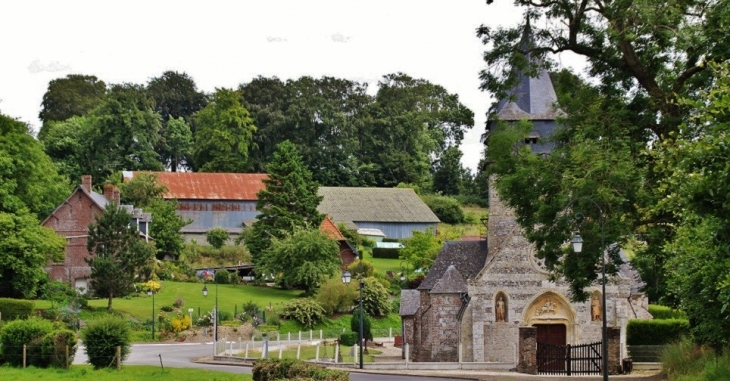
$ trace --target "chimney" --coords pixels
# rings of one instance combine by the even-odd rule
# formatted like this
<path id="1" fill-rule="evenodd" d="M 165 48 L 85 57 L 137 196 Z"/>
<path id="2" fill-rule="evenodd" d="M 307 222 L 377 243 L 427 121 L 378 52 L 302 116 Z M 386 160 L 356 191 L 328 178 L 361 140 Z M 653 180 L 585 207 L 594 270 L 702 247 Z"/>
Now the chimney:
<path id="1" fill-rule="evenodd" d="M 90 175 L 82 175 L 81 180 L 81 186 L 86 192 L 91 193 L 92 185 L 92 176 Z"/>
<path id="2" fill-rule="evenodd" d="M 114 192 L 115 186 L 111 184 L 105 184 L 103 187 L 103 195 L 106 199 L 108 201 L 113 202 L 114 200 Z"/>

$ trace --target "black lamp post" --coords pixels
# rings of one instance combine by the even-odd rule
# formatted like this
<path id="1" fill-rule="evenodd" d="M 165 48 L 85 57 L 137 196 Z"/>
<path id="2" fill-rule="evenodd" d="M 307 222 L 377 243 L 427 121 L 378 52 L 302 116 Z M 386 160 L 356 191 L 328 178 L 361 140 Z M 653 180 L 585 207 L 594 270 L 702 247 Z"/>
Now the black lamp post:
<path id="1" fill-rule="evenodd" d="M 218 285 L 216 281 L 215 285 L 216 285 L 215 293 L 216 295 L 214 311 L 214 318 L 213 316 L 214 322 L 214 342 L 216 342 L 217 344 L 218 338 L 217 332 L 218 320 Z M 202 290 L 203 296 L 207 298 L 208 292 L 207 285 L 204 285 L 204 287 Z"/>
<path id="2" fill-rule="evenodd" d="M 401 272 L 400 277 L 401 283 L 402 281 L 405 287 L 406 285 L 405 281 L 406 282 L 408 278 L 407 274 L 408 266 L 408 262 L 406 261 L 401 261 L 400 266 Z"/>
<path id="3" fill-rule="evenodd" d="M 154 342 L 155 338 L 155 300 L 154 296 L 155 294 L 152 289 L 148 289 L 147 294 L 147 295 L 152 297 L 152 339 Z"/>
<path id="4" fill-rule="evenodd" d="M 609 379 L 608 372 L 608 352 L 606 298 L 606 274 L 605 270 L 606 266 L 605 259 L 605 254 L 603 251 L 605 247 L 605 234 L 604 230 L 605 224 L 604 215 L 600 206 L 593 200 L 589 198 L 580 198 L 580 200 L 585 200 L 590 202 L 599 210 L 599 221 L 601 233 L 601 249 L 602 289 L 602 370 L 603 380 L 607 381 Z M 579 233 L 575 232 L 571 241 L 573 249 L 575 253 L 582 253 L 583 240 Z M 567 209 L 578 199 L 569 202 Z"/>
<path id="5" fill-rule="evenodd" d="M 363 335 L 363 300 L 362 291 L 364 287 L 364 279 L 362 275 L 362 266 L 360 261 L 360 269 L 359 280 L 360 284 L 359 293 L 359 352 L 359 368 L 363 370 L 363 342 L 364 344 Z M 351 280 L 351 275 L 348 269 L 342 274 L 342 280 L 344 284 L 349 284 Z M 355 260 L 359 260 L 357 256 Z"/>

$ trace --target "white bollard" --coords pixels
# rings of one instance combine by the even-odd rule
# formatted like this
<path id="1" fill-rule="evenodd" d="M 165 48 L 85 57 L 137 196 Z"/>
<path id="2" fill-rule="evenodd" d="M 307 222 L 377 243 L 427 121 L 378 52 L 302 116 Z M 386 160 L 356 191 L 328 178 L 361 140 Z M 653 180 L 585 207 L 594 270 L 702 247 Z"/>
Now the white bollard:
<path id="1" fill-rule="evenodd" d="M 235 342 L 231 341 L 229 344 L 229 355 L 233 356 L 233 343 Z"/>
<path id="2" fill-rule="evenodd" d="M 298 333 L 298 340 L 301 341 L 302 339 L 302 333 L 300 330 Z"/>
<path id="3" fill-rule="evenodd" d="M 281 344 L 279 347 L 278 356 L 279 360 L 283 359 L 282 358 L 282 350 L 283 346 Z"/>
<path id="4" fill-rule="evenodd" d="M 359 348 L 354 346 L 353 347 L 353 354 L 354 364 L 357 365 L 358 363 L 358 358 Z"/>
<path id="5" fill-rule="evenodd" d="M 281 341 L 280 340 L 280 332 L 277 331 L 277 342 Z"/>
<path id="6" fill-rule="evenodd" d="M 319 342 L 316 346 L 315 359 L 315 361 L 319 361 L 319 353 L 320 345 Z"/>
<path id="7" fill-rule="evenodd" d="M 405 359 L 406 369 L 408 368 L 409 358 L 409 344 L 407 343 L 404 344 L 405 352 Z"/>
<path id="8" fill-rule="evenodd" d="M 247 342 L 245 347 L 245 351 L 244 358 L 248 358 L 249 354 L 249 343 Z"/>
<path id="9" fill-rule="evenodd" d="M 463 344 L 459 343 L 458 352 L 458 361 L 461 365 L 463 359 L 462 356 L 462 345 Z"/>
<path id="10" fill-rule="evenodd" d="M 336 364 L 338 363 L 339 351 L 339 343 L 336 343 L 335 346 L 334 363 Z"/>
<path id="11" fill-rule="evenodd" d="M 298 360 L 300 359 L 301 345 L 301 343 L 299 343 L 297 344 L 297 348 L 296 359 Z"/>
<path id="12" fill-rule="evenodd" d="M 319 331 L 319 339 L 322 340 L 323 338 L 323 332 L 321 328 Z"/>
<path id="13" fill-rule="evenodd" d="M 310 328 L 309 335 L 309 341 L 312 341 L 313 339 L 313 333 L 311 329 Z"/>
<path id="14" fill-rule="evenodd" d="M 263 359 L 265 358 L 265 353 L 264 342 L 262 342 L 261 353 L 260 358 Z"/>
<path id="15" fill-rule="evenodd" d="M 387 337 L 391 338 L 393 337 L 392 334 L 392 328 L 389 328 L 389 336 Z"/>
<path id="16" fill-rule="evenodd" d="M 291 341 L 291 332 L 288 332 L 287 335 L 287 340 L 290 341 Z"/>

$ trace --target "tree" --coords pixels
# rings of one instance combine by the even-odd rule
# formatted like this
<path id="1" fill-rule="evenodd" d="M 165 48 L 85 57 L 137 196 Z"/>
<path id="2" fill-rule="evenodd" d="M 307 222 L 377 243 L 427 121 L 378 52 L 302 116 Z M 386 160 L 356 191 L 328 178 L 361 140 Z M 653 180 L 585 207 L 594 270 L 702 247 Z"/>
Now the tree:
<path id="1" fill-rule="evenodd" d="M 671 213 L 678 222 L 675 235 L 664 250 L 665 265 L 662 269 L 665 275 L 670 296 L 688 315 L 693 337 L 697 342 L 709 344 L 718 351 L 728 347 L 730 335 L 730 255 L 730 169 L 726 163 L 730 153 L 730 98 L 730 65 L 726 62 L 721 64 L 710 64 L 709 68 L 716 79 L 711 87 L 701 91 L 693 98 L 680 99 L 680 103 L 691 107 L 694 112 L 687 122 L 681 125 L 678 133 L 673 140 L 664 142 L 656 157 L 663 174 L 661 184 L 669 193 L 656 207 L 655 214 Z"/>
<path id="2" fill-rule="evenodd" d="M 362 316 L 363 337 L 360 339 L 360 309 L 356 308 L 353 313 L 350 324 L 351 324 L 351 331 L 356 332 L 358 336 L 358 345 L 364 345 L 365 350 L 367 350 L 367 340 L 373 340 L 371 325 L 371 320 L 367 313 L 363 313 Z M 365 342 L 363 344 L 362 342 L 364 338 Z"/>
<path id="3" fill-rule="evenodd" d="M 0 212 L 18 213 L 24 210 L 33 214 L 40 218 L 44 218 L 58 206 L 67 196 L 69 189 L 64 180 L 56 171 L 55 167 L 47 155 L 43 152 L 41 144 L 31 136 L 29 127 L 25 124 L 0 114 Z"/>
<path id="4" fill-rule="evenodd" d="M 108 297 L 108 310 L 112 309 L 113 298 L 125 296 L 134 290 L 134 283 L 145 266 L 149 266 L 154 257 L 154 250 L 152 245 L 147 244 L 140 238 L 136 226 L 130 223 L 132 216 L 117 204 L 112 202 L 108 204 L 103 213 L 96 221 L 90 224 L 87 248 L 91 254 L 90 258 L 85 259 L 91 268 L 91 288 L 96 295 Z"/>
<path id="5" fill-rule="evenodd" d="M 461 188 L 461 183 L 465 172 L 461 164 L 461 160 L 462 154 L 458 147 L 452 146 L 446 149 L 438 160 L 434 163 L 433 170 L 433 190 L 444 195 L 456 195 L 460 194 Z"/>
<path id="6" fill-rule="evenodd" d="M 319 227 L 324 217 L 316 210 L 323 197 L 318 195 L 318 184 L 312 180 L 312 175 L 304 166 L 301 158 L 292 142 L 286 141 L 279 144 L 271 162 L 267 166 L 268 179 L 263 180 L 266 187 L 257 194 L 258 199 L 256 207 L 260 213 L 247 236 L 246 245 L 252 254 L 255 263 L 261 257 L 270 246 L 272 238 L 283 239 L 298 228 L 307 229 L 314 229 Z"/>
<path id="7" fill-rule="evenodd" d="M 413 231 L 413 236 L 404 241 L 404 248 L 400 250 L 399 256 L 401 260 L 408 261 L 412 269 L 421 269 L 427 273 L 439 253 L 443 244 L 434 234 L 432 229 L 428 228 L 425 232 Z"/>
<path id="8" fill-rule="evenodd" d="M 93 140 L 89 138 L 95 136 L 97 129 L 94 118 L 90 116 L 76 116 L 60 122 L 49 122 L 46 126 L 46 133 L 38 137 L 43 144 L 45 153 L 50 157 L 61 175 L 65 176 L 68 182 L 75 184 L 84 174 L 99 175 L 97 168 L 104 167 L 97 162 Z"/>
<path id="9" fill-rule="evenodd" d="M 158 257 L 163 257 L 167 255 L 178 258 L 184 247 L 184 238 L 180 232 L 182 228 L 192 221 L 184 219 L 176 213 L 179 203 L 175 200 L 166 200 L 162 198 L 167 188 L 159 183 L 156 175 L 151 173 L 140 173 L 130 180 L 119 185 L 122 203 L 134 205 L 152 214 L 149 233 L 155 242 L 154 246 Z"/>
<path id="10" fill-rule="evenodd" d="M 205 107 L 207 102 L 204 94 L 198 90 L 194 81 L 186 72 L 169 71 L 165 71 L 161 76 L 150 79 L 147 85 L 146 89 L 149 96 L 155 102 L 154 110 L 161 115 L 164 124 L 166 124 L 169 120 L 182 118 L 188 122 L 191 120 L 192 115 Z"/>
<path id="11" fill-rule="evenodd" d="M 284 288 L 296 288 L 304 290 L 305 295 L 313 295 L 323 283 L 340 270 L 339 248 L 336 241 L 328 237 L 317 228 L 299 229 L 281 239 L 276 238 L 272 240 L 271 247 L 265 251 L 257 266 L 262 271 L 258 274 L 274 274 Z"/>
<path id="12" fill-rule="evenodd" d="M 374 277 L 368 277 L 363 280 L 365 285 L 362 291 L 363 301 L 363 308 L 366 314 L 377 317 L 382 317 L 386 316 L 390 313 L 391 305 L 390 297 L 387 289 L 379 280 Z"/>
<path id="13" fill-rule="evenodd" d="M 188 169 L 192 167 L 189 164 L 189 158 L 192 153 L 193 145 L 193 137 L 190 126 L 182 117 L 175 119 L 169 119 L 164 128 L 162 134 L 162 145 L 160 155 L 166 167 L 169 167 L 172 172 L 177 172 L 178 169 L 183 168 Z"/>
<path id="14" fill-rule="evenodd" d="M 239 92 L 227 89 L 217 89 L 207 106 L 194 115 L 196 126 L 194 154 L 194 168 L 203 172 L 244 172 L 246 168 L 248 153 L 256 127 L 247 109 L 242 105 Z"/>
<path id="15" fill-rule="evenodd" d="M 63 78 L 58 78 L 50 81 L 47 90 L 43 96 L 39 117 L 43 122 L 43 126 L 39 134 L 39 138 L 44 134 L 47 124 L 52 121 L 63 121 L 75 116 L 84 116 L 100 104 L 106 93 L 106 84 L 95 76 L 71 74 Z"/>
<path id="16" fill-rule="evenodd" d="M 227 230 L 219 227 L 210 230 L 206 232 L 206 239 L 208 243 L 212 246 L 217 249 L 221 249 L 225 244 L 228 239 L 228 234 Z"/>
<path id="17" fill-rule="evenodd" d="M 63 262 L 66 241 L 52 230 L 41 226 L 36 218 L 23 210 L 14 213 L 0 212 L 0 266 L 0 297 L 27 298 L 35 297 L 40 284 L 48 278 L 45 269 L 49 262 Z"/>

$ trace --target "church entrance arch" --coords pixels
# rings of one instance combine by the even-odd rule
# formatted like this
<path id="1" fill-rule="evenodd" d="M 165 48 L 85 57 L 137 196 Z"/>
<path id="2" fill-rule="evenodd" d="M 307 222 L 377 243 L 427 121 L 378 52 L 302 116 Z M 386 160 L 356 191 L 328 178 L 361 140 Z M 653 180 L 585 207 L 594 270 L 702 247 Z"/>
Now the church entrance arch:
<path id="1" fill-rule="evenodd" d="M 528 303 L 528 307 L 524 309 L 522 321 L 522 325 L 527 326 L 536 326 L 538 330 L 538 342 L 544 342 L 557 345 L 563 345 L 573 342 L 574 335 L 575 317 L 576 313 L 565 296 L 553 291 L 547 291 L 535 296 L 532 301 Z"/>

